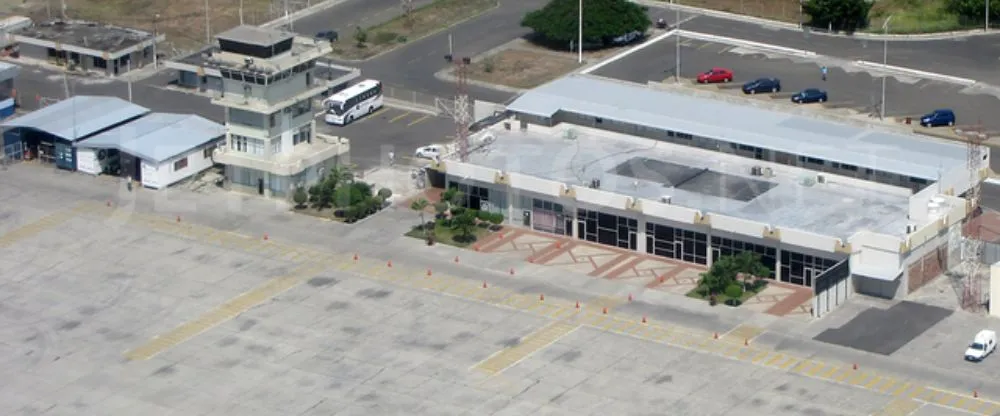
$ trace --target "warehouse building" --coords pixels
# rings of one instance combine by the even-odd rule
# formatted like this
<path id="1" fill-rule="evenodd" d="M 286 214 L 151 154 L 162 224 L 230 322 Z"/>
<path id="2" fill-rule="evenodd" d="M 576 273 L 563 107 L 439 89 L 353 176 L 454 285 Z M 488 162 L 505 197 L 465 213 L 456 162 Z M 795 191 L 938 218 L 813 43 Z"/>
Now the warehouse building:
<path id="1" fill-rule="evenodd" d="M 117 76 L 134 69 L 141 68 L 155 62 L 156 43 L 165 41 L 165 34 L 156 35 L 140 30 L 101 24 L 95 22 L 54 20 L 40 23 L 13 31 L 10 34 L 20 56 L 27 58 L 45 61 L 51 64 L 62 66 L 70 70 L 102 74 L 108 76 Z"/>
<path id="2" fill-rule="evenodd" d="M 537 230 L 708 266 L 721 256 L 747 251 L 758 253 L 773 272 L 772 279 L 814 288 L 814 313 L 819 316 L 858 292 L 894 299 L 914 291 L 945 268 L 950 237 L 954 237 L 967 213 L 964 201 L 957 197 L 971 187 L 966 147 L 907 134 L 875 130 L 773 110 L 740 105 L 577 74 L 527 92 L 507 106 L 517 119 L 485 132 L 496 139 L 473 152 L 466 163 L 446 159 L 432 167 L 444 176 L 447 186 L 461 189 L 470 207 L 504 213 L 512 222 Z M 989 152 L 984 149 L 979 172 L 988 167 Z"/>
<path id="3" fill-rule="evenodd" d="M 75 96 L 24 115 L 11 118 L 0 124 L 4 130 L 4 147 L 21 153 L 25 159 L 51 163 L 62 169 L 77 170 L 77 150 L 74 146 L 75 143 L 134 120 L 149 113 L 149 109 L 115 97 L 99 96 Z"/>
<path id="4" fill-rule="evenodd" d="M 93 174 L 111 174 L 131 178 L 147 188 L 161 189 L 197 174 L 214 166 L 214 152 L 225 140 L 225 126 L 195 115 L 164 113 L 153 113 L 128 123 L 92 136 L 76 143 L 78 171 Z"/>

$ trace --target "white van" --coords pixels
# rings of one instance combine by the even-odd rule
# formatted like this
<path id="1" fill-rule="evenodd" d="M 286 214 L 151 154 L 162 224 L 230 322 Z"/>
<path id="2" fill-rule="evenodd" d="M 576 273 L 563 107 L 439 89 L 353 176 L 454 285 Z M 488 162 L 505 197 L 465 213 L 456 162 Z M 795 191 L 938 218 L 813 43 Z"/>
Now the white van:
<path id="1" fill-rule="evenodd" d="M 981 361 L 994 351 L 997 342 L 996 333 L 990 330 L 981 330 L 974 338 L 973 342 L 969 346 L 965 353 L 965 359 L 969 361 Z"/>

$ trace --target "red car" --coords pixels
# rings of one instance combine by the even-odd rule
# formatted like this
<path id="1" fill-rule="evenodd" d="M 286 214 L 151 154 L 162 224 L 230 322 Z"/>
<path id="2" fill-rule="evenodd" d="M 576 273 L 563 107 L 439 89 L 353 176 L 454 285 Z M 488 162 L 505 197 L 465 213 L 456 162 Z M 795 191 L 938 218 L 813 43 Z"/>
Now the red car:
<path id="1" fill-rule="evenodd" d="M 723 68 L 713 68 L 698 75 L 697 80 L 698 83 L 710 83 L 731 82 L 735 76 L 731 70 Z"/>

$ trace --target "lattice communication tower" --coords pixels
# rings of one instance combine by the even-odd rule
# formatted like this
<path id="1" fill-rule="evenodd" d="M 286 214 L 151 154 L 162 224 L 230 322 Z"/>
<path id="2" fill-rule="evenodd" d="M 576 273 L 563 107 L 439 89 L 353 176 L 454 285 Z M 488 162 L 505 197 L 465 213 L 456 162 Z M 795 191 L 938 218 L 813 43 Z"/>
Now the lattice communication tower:
<path id="1" fill-rule="evenodd" d="M 982 159 L 985 150 L 983 145 L 987 137 L 982 131 L 981 122 L 978 127 L 972 131 L 963 132 L 967 143 L 967 165 L 971 187 L 966 194 L 966 201 L 969 214 L 967 216 L 968 236 L 963 240 L 962 251 L 962 267 L 964 278 L 962 300 L 962 308 L 970 311 L 978 311 L 985 303 L 983 269 L 982 265 L 983 243 L 979 234 L 979 230 L 973 229 L 972 221 L 980 214 L 980 191 L 982 179 L 981 173 Z"/>
<path id="2" fill-rule="evenodd" d="M 469 105 L 468 84 L 468 67 L 470 63 L 467 57 L 455 61 L 456 93 L 452 115 L 454 119 L 456 127 L 456 148 L 461 162 L 468 162 L 469 144 L 468 140 L 471 117 Z"/>

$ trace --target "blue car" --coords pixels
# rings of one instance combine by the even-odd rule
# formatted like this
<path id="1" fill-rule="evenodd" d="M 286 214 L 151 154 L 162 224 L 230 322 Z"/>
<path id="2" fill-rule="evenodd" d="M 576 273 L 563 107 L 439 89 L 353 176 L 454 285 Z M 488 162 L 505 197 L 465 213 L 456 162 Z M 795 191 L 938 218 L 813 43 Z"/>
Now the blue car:
<path id="1" fill-rule="evenodd" d="M 776 93 L 781 91 L 781 85 L 780 80 L 773 78 L 760 78 L 743 84 L 742 90 L 745 94 L 768 93 Z"/>
<path id="2" fill-rule="evenodd" d="M 956 117 L 953 111 L 949 109 L 937 109 L 925 115 L 920 118 L 920 125 L 924 127 L 954 126 L 956 121 Z"/>
<path id="3" fill-rule="evenodd" d="M 794 103 L 802 104 L 807 103 L 822 103 L 828 100 L 827 92 L 819 89 L 811 88 L 810 89 L 806 89 L 792 96 L 790 100 Z"/>
<path id="4" fill-rule="evenodd" d="M 744 94 L 771 93 L 781 92 L 781 80 L 774 78 L 759 78 L 742 85 Z"/>

